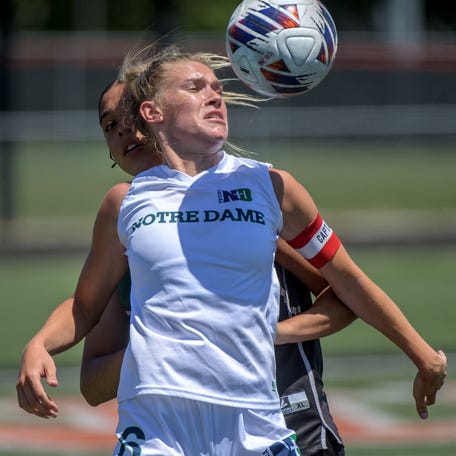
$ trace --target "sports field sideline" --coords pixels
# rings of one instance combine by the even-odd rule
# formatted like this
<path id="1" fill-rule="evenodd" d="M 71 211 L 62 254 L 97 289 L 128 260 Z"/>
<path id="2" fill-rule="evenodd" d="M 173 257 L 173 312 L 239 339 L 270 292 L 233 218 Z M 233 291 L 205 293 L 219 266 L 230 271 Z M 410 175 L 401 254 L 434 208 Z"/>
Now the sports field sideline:
<path id="1" fill-rule="evenodd" d="M 330 357 L 326 359 L 326 375 L 329 381 L 327 391 L 335 418 L 348 448 L 347 455 L 370 455 L 381 449 L 391 455 L 402 456 L 414 455 L 441 456 L 456 454 L 456 415 L 439 414 L 437 409 L 456 408 L 456 381 L 450 378 L 441 392 L 438 405 L 430 409 L 430 419 L 423 421 L 413 414 L 413 404 L 410 394 L 413 369 L 402 356 L 389 355 L 378 357 Z M 0 455 L 7 456 L 38 454 L 61 455 L 90 456 L 109 454 L 115 442 L 114 431 L 116 423 L 116 402 L 112 401 L 96 408 L 88 406 L 77 392 L 78 368 L 67 368 L 59 370 L 63 391 L 53 394 L 61 409 L 61 416 L 55 420 L 43 420 L 28 414 L 18 408 L 14 394 L 0 395 Z M 5 370 L 1 372 L 0 390 L 14 389 L 15 370 Z M 355 389 L 341 386 L 345 377 L 367 382 Z M 398 412 L 397 405 L 409 408 L 409 413 L 407 417 Z M 456 352 L 450 355 L 450 366 L 456 363 Z M 403 377 L 404 373 L 409 376 L 406 381 Z M 392 379 L 387 380 L 389 371 Z M 416 447 L 422 448 L 418 454 Z"/>

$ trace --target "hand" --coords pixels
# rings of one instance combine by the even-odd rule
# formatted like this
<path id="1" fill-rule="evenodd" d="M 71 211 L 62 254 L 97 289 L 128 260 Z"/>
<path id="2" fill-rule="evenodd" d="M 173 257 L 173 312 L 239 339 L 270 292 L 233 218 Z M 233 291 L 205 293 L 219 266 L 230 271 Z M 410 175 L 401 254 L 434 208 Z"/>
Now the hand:
<path id="1" fill-rule="evenodd" d="M 54 361 L 47 351 L 43 346 L 36 343 L 30 342 L 24 351 L 20 370 L 16 387 L 19 406 L 27 412 L 43 418 L 53 418 L 57 417 L 58 411 L 58 406 L 46 392 L 41 382 L 41 378 L 45 378 L 47 385 L 54 387 L 58 386 L 58 382 L 56 374 L 56 369 Z"/>
<path id="2" fill-rule="evenodd" d="M 432 405 L 436 402 L 436 398 L 437 392 L 442 386 L 447 373 L 447 358 L 443 351 L 439 350 L 438 353 L 439 357 L 436 364 L 430 372 L 418 372 L 415 378 L 413 388 L 413 396 L 415 400 L 417 412 L 422 419 L 426 419 L 428 416 L 428 411 L 427 406 Z"/>

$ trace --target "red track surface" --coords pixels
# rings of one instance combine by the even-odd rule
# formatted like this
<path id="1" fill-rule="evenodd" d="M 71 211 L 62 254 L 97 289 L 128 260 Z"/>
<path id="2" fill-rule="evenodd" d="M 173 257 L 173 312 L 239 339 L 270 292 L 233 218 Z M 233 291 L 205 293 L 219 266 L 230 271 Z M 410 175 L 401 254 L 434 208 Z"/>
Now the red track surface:
<path id="1" fill-rule="evenodd" d="M 61 411 L 58 419 L 44 420 L 28 414 L 19 409 L 14 398 L 0 398 L 0 453 L 8 448 L 28 451 L 32 454 L 37 451 L 53 454 L 65 454 L 69 452 L 77 452 L 89 454 L 95 452 L 110 454 L 115 444 L 114 430 L 116 425 L 116 403 L 113 401 L 95 408 L 88 406 L 81 397 L 65 396 L 57 399 Z M 395 443 L 430 443 L 435 442 L 456 444 L 456 416 L 445 420 L 432 417 L 432 407 L 430 419 L 423 421 L 418 418 L 407 420 L 393 416 L 364 405 L 355 397 L 347 397 L 346 392 L 331 391 L 330 396 L 332 409 L 340 431 L 347 446 L 353 445 Z M 456 404 L 456 383 L 447 382 L 439 397 L 441 404 Z"/>

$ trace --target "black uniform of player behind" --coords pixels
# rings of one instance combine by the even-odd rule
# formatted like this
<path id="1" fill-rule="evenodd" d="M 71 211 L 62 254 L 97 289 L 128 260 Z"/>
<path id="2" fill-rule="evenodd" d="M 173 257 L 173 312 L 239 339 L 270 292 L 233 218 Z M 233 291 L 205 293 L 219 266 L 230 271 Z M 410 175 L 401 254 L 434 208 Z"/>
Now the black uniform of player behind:
<path id="1" fill-rule="evenodd" d="M 277 383 L 279 392 L 281 396 L 281 407 L 288 427 L 296 431 L 298 444 L 303 456 L 341 456 L 345 454 L 343 445 L 336 426 L 330 413 L 322 382 L 323 368 L 323 359 L 319 339 L 295 344 L 287 344 L 276 346 Z M 286 319 L 308 309 L 312 304 L 312 300 L 309 290 L 299 279 L 276 263 L 275 265 L 281 286 L 280 313 L 280 320 Z"/>

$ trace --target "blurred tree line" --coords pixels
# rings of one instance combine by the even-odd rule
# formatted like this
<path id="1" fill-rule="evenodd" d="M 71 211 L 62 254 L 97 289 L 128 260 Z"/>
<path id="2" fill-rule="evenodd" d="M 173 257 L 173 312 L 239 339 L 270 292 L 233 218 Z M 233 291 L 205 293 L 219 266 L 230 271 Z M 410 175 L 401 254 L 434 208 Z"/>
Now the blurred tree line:
<path id="1" fill-rule="evenodd" d="M 98 30 L 119 31 L 156 30 L 160 31 L 179 30 L 185 31 L 198 30 L 223 30 L 231 14 L 240 0 L 132 0 L 128 2 L 121 0 L 1 0 L 2 5 L 12 2 L 13 12 L 12 29 L 16 31 L 35 31 Z M 425 19 L 424 29 L 435 31 L 456 31 L 456 2 L 444 0 L 325 0 L 324 2 L 331 12 L 337 23 L 340 30 L 360 31 L 382 29 L 382 10 L 393 5 L 405 13 L 412 4 L 420 9 Z"/>

